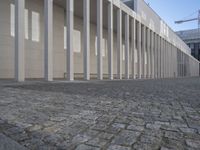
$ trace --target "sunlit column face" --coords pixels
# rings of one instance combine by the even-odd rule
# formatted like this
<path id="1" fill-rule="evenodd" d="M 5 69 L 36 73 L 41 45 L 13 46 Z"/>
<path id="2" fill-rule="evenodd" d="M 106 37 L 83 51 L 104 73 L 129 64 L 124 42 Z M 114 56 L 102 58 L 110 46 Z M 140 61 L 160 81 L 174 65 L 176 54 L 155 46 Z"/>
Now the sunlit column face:
<path id="1" fill-rule="evenodd" d="M 10 35 L 13 37 L 15 37 L 15 5 L 14 4 L 10 4 Z M 28 29 L 29 31 L 28 16 L 28 9 L 25 9 L 24 12 L 25 21 L 24 19 L 25 29 L 25 33 L 24 31 L 25 35 L 25 39 L 29 39 L 29 33 Z"/>
<path id="2" fill-rule="evenodd" d="M 24 22 L 25 26 L 25 39 L 27 40 L 29 39 L 33 41 L 34 42 L 39 42 L 40 40 L 40 14 L 38 12 L 32 11 L 32 12 L 27 9 L 25 9 L 24 12 L 25 18 Z M 15 6 L 14 4 L 10 4 L 10 35 L 13 37 L 15 37 Z M 31 34 L 29 34 L 29 30 L 30 26 L 29 21 L 29 15 L 31 12 Z"/>

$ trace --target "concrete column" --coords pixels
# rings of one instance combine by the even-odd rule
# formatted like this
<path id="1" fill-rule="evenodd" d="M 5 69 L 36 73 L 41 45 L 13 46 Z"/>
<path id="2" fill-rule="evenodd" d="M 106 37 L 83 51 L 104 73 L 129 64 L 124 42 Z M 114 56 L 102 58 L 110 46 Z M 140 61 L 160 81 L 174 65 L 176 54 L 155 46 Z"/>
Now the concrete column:
<path id="1" fill-rule="evenodd" d="M 156 77 L 159 78 L 159 35 L 156 36 L 157 41 L 157 45 L 156 48 L 157 46 L 156 53 Z"/>
<path id="2" fill-rule="evenodd" d="M 161 36 L 161 51 L 160 49 L 161 53 L 161 78 L 163 78 L 163 38 Z"/>
<path id="3" fill-rule="evenodd" d="M 166 74 L 166 78 L 168 78 L 168 42 L 166 42 L 166 47 L 165 51 L 166 49 L 165 53 L 165 57 L 166 61 L 164 62 L 166 62 L 165 67 Z"/>
<path id="4" fill-rule="evenodd" d="M 169 55 L 170 47 L 170 43 L 168 43 L 167 50 L 167 73 L 168 79 L 170 76 L 170 59 Z"/>
<path id="5" fill-rule="evenodd" d="M 172 50 L 171 54 L 173 55 L 171 55 L 172 59 L 172 78 L 174 78 L 174 46 L 172 44 Z"/>
<path id="6" fill-rule="evenodd" d="M 173 70 L 172 75 L 173 79 L 175 76 L 175 59 L 174 46 L 172 48 L 172 59 L 173 67 L 172 65 Z"/>
<path id="7" fill-rule="evenodd" d="M 172 45 L 172 54 L 171 52 L 172 56 L 172 78 L 174 78 L 175 74 L 174 76 L 175 72 L 174 74 L 175 71 L 175 67 L 174 69 L 175 66 L 174 57 L 174 45 Z"/>
<path id="8" fill-rule="evenodd" d="M 15 80 L 21 82 L 25 80 L 25 65 L 24 46 L 24 27 L 25 29 L 24 20 L 24 14 L 25 4 L 25 0 L 15 0 Z"/>
<path id="9" fill-rule="evenodd" d="M 182 54 L 180 50 L 180 56 L 179 54 L 180 59 L 179 57 L 180 61 L 180 63 L 179 61 L 180 65 L 180 77 L 182 77 Z"/>
<path id="10" fill-rule="evenodd" d="M 185 77 L 185 54 L 183 52 L 183 77 Z M 197 68 L 196 67 L 196 69 L 197 69 Z"/>
<path id="11" fill-rule="evenodd" d="M 159 60 L 160 66 L 160 70 L 159 77 L 162 78 L 162 37 L 159 37 L 160 41 L 160 46 L 159 44 L 160 48 L 160 50 L 159 51 L 160 53 L 159 58 L 160 56 Z"/>
<path id="12" fill-rule="evenodd" d="M 180 53 L 178 48 L 177 50 L 177 67 L 178 77 L 180 77 Z"/>
<path id="13" fill-rule="evenodd" d="M 142 75 L 141 70 L 142 72 L 141 68 L 142 64 L 141 66 L 141 43 L 142 45 L 141 40 L 142 40 L 141 37 L 141 24 L 142 23 L 138 22 L 138 26 L 137 30 L 138 34 L 136 35 L 138 36 L 137 39 L 137 44 L 138 52 L 137 50 L 138 58 L 138 69 L 137 70 L 138 74 L 138 78 L 141 78 L 141 73 Z"/>
<path id="14" fill-rule="evenodd" d="M 149 61 L 150 65 L 149 63 L 150 69 L 149 74 L 150 74 L 149 78 L 152 78 L 152 68 L 153 70 L 152 65 L 152 43 L 151 30 L 149 30 Z"/>
<path id="15" fill-rule="evenodd" d="M 102 45 L 103 29 L 103 15 L 102 17 L 103 13 L 103 0 L 97 0 L 97 58 L 98 56 L 97 61 L 97 76 L 98 80 L 102 80 L 103 79 L 102 66 Z"/>
<path id="16" fill-rule="evenodd" d="M 169 64 L 169 76 L 171 79 L 172 75 L 172 59 L 171 55 L 173 54 L 171 54 L 172 48 L 172 44 L 170 43 L 169 47 L 170 45 L 169 50 L 169 61 L 170 59 Z"/>
<path id="17" fill-rule="evenodd" d="M 182 54 L 181 50 L 179 50 L 180 52 L 180 57 L 179 55 L 180 59 L 180 77 L 182 77 Z"/>
<path id="18" fill-rule="evenodd" d="M 84 61 L 83 65 L 84 71 L 84 79 L 86 80 L 90 80 L 90 0 L 83 0 L 83 23 L 84 21 L 83 26 L 83 54 L 84 52 L 83 57 Z"/>
<path id="19" fill-rule="evenodd" d="M 109 79 L 112 80 L 113 80 L 113 6 L 112 2 L 109 2 L 108 7 L 108 67 Z"/>
<path id="20" fill-rule="evenodd" d="M 169 60 L 170 62 L 169 53 L 169 46 L 170 46 L 168 41 L 167 46 L 167 76 L 169 79 L 169 71 L 170 73 L 169 68 Z"/>
<path id="21" fill-rule="evenodd" d="M 185 61 L 186 65 L 186 77 L 188 77 L 188 55 L 186 55 L 186 63 Z"/>
<path id="22" fill-rule="evenodd" d="M 146 46 L 146 30 L 144 24 L 142 27 L 142 78 L 146 78 L 145 68 L 146 68 L 145 62 L 145 58 Z"/>
<path id="23" fill-rule="evenodd" d="M 170 63 L 171 61 L 170 58 L 171 60 L 170 55 L 170 50 L 171 44 L 169 42 L 168 49 L 168 76 L 170 79 L 171 68 Z"/>
<path id="24" fill-rule="evenodd" d="M 164 39 L 162 37 L 162 78 L 164 78 Z"/>
<path id="25" fill-rule="evenodd" d="M 183 71 L 184 58 L 183 56 L 184 56 L 182 51 L 182 69 L 181 67 L 182 71 L 182 78 L 184 76 L 183 73 L 184 69 Z"/>
<path id="26" fill-rule="evenodd" d="M 184 53 L 182 51 L 182 77 L 184 77 Z"/>
<path id="27" fill-rule="evenodd" d="M 154 46 L 153 52 L 154 58 L 154 78 L 156 78 L 156 55 L 157 43 L 156 34 L 154 32 L 153 36 Z"/>
<path id="28" fill-rule="evenodd" d="M 136 37 L 135 30 L 136 32 L 135 27 L 135 19 L 132 19 L 131 22 L 131 41 L 132 47 L 131 45 L 132 49 L 132 76 L 134 80 L 135 78 L 135 41 Z"/>
<path id="29" fill-rule="evenodd" d="M 161 36 L 161 78 L 163 78 L 163 38 Z"/>
<path id="30" fill-rule="evenodd" d="M 164 56 L 164 78 L 166 78 L 166 40 L 164 40 L 164 52 L 163 50 Z"/>
<path id="31" fill-rule="evenodd" d="M 44 10 L 45 26 L 45 35 L 44 33 L 45 40 L 44 38 L 45 44 L 45 55 L 44 53 L 45 66 L 44 71 L 45 69 L 45 80 L 49 81 L 53 81 L 53 0 L 45 0 L 44 6 Z"/>
<path id="32" fill-rule="evenodd" d="M 162 40 L 161 42 L 161 37 L 159 35 L 159 78 L 161 78 L 161 65 L 162 67 L 161 58 L 161 46 Z"/>
<path id="33" fill-rule="evenodd" d="M 177 55 L 177 77 L 179 77 L 179 52 L 177 48 L 176 47 Z"/>
<path id="34" fill-rule="evenodd" d="M 185 75 L 184 76 L 185 69 L 184 67 L 185 63 L 185 57 L 184 59 L 185 56 L 183 52 L 183 78 Z M 196 69 L 197 69 L 197 68 L 196 67 Z"/>
<path id="35" fill-rule="evenodd" d="M 170 49 L 169 54 L 170 62 L 169 60 L 170 66 L 169 64 L 170 68 L 170 79 L 172 76 L 172 66 L 173 68 L 172 64 L 173 66 L 172 53 L 172 44 L 170 44 Z"/>
<path id="36" fill-rule="evenodd" d="M 157 48 L 158 53 L 157 57 L 158 61 L 157 59 L 158 63 L 158 70 L 157 77 L 160 78 L 160 36 L 158 34 L 158 50 Z"/>
<path id="37" fill-rule="evenodd" d="M 167 79 L 167 58 L 168 60 L 167 55 L 167 42 L 166 40 L 165 47 L 165 76 Z"/>
<path id="38" fill-rule="evenodd" d="M 181 50 L 181 77 L 183 77 L 183 52 Z"/>
<path id="39" fill-rule="evenodd" d="M 160 59 L 161 49 L 160 45 L 161 43 L 160 36 L 158 34 L 158 76 L 157 74 L 158 78 L 160 78 L 161 70 L 161 63 Z"/>
<path id="40" fill-rule="evenodd" d="M 155 60 L 155 64 L 154 62 L 155 68 L 154 66 L 155 70 L 154 69 L 155 73 L 153 74 L 155 74 L 155 78 L 157 78 L 157 73 L 158 69 L 157 65 L 158 67 L 158 60 L 157 62 L 158 58 L 157 60 L 158 50 L 158 41 L 157 34 L 155 34 L 155 41 L 154 39 L 155 43 L 155 50 L 154 54 L 156 54 L 154 56 Z"/>
<path id="41" fill-rule="evenodd" d="M 147 30 L 147 78 L 150 78 L 151 65 L 150 64 L 150 31 L 148 27 Z"/>
<path id="42" fill-rule="evenodd" d="M 129 16 L 127 13 L 125 16 L 125 78 L 128 79 L 129 79 Z"/>
<path id="43" fill-rule="evenodd" d="M 163 78 L 165 78 L 165 39 L 163 39 Z"/>
<path id="44" fill-rule="evenodd" d="M 74 0 L 67 0 L 67 1 L 66 5 L 67 4 L 66 8 L 68 9 L 66 11 L 67 15 L 66 13 L 67 19 L 66 19 L 67 21 L 67 79 L 71 81 L 75 80 L 74 79 L 74 59 L 73 44 L 73 40 L 74 24 Z"/>
<path id="45" fill-rule="evenodd" d="M 176 68 L 176 77 L 178 77 L 178 63 L 177 54 L 178 56 L 177 52 L 177 48 L 175 46 L 175 56 Z"/>
<path id="46" fill-rule="evenodd" d="M 162 75 L 161 73 L 161 78 L 164 78 L 164 41 L 162 37 L 161 39 L 161 60 L 162 64 L 161 69 Z"/>
<path id="47" fill-rule="evenodd" d="M 159 71 L 159 63 L 158 59 L 159 53 L 159 39 L 157 34 L 156 37 L 156 41 L 157 39 L 156 44 L 156 78 L 160 78 L 158 77 Z"/>
<path id="48" fill-rule="evenodd" d="M 120 7 L 117 11 L 117 73 L 118 79 L 122 79 L 122 13 Z"/>
<path id="49" fill-rule="evenodd" d="M 153 37 L 154 34 L 152 30 L 150 35 L 151 37 L 151 43 L 150 41 L 151 45 L 151 60 L 150 58 L 151 62 L 151 78 L 154 78 L 154 35 Z"/>

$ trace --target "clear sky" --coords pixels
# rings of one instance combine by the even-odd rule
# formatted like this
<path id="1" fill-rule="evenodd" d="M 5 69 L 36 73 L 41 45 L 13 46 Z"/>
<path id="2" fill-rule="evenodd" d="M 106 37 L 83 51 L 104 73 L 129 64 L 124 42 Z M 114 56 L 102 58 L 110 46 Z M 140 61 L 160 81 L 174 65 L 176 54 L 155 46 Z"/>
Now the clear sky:
<path id="1" fill-rule="evenodd" d="M 193 13 L 199 9 L 200 9 L 200 0 L 144 0 L 151 5 L 149 6 L 154 9 L 164 21 L 175 31 L 198 28 L 198 21 L 186 22 L 182 24 L 175 24 L 174 21 L 179 20 L 186 19 L 197 18 L 198 14 L 198 12 L 197 12 L 194 14 Z M 192 13 L 193 15 L 191 15 Z"/>

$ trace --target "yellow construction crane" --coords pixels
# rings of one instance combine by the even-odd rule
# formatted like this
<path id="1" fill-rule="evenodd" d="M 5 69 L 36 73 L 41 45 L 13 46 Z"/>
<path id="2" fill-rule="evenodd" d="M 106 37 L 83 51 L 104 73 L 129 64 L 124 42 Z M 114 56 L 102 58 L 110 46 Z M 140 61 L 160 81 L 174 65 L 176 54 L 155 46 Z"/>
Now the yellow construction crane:
<path id="1" fill-rule="evenodd" d="M 186 19 L 175 21 L 176 24 L 180 24 L 186 22 L 193 21 L 197 20 L 198 22 L 198 27 L 200 30 L 200 9 L 196 11 L 195 10 L 195 14 L 197 11 L 198 15 L 196 18 Z M 194 14 L 194 13 L 193 12 L 193 14 Z"/>

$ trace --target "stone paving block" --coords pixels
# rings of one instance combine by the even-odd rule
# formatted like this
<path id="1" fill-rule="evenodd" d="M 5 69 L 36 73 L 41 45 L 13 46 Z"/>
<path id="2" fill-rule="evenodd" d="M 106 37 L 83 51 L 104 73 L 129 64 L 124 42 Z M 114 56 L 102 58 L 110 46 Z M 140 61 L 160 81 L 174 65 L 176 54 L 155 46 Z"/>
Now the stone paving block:
<path id="1" fill-rule="evenodd" d="M 27 150 L 27 149 L 18 143 L 14 141 L 8 137 L 4 135 L 1 133 L 0 134 L 0 150 Z"/>
<path id="2" fill-rule="evenodd" d="M 72 143 L 83 143 L 89 140 L 90 138 L 91 140 L 91 137 L 83 134 L 79 134 L 77 135 L 72 139 Z"/>
<path id="3" fill-rule="evenodd" d="M 161 125 L 159 124 L 152 124 L 148 123 L 147 125 L 146 123 L 146 128 L 155 130 L 159 130 L 161 127 Z"/>
<path id="4" fill-rule="evenodd" d="M 99 122 L 101 123 L 95 124 L 95 125 L 91 127 L 91 129 L 96 130 L 102 131 L 106 130 L 107 126 L 108 128 L 107 124 L 103 123 L 104 122 Z"/>
<path id="5" fill-rule="evenodd" d="M 130 146 L 136 142 L 138 137 L 139 137 L 140 133 L 135 131 L 126 130 L 122 130 L 124 131 L 121 131 L 119 135 L 118 135 L 113 139 L 112 143 L 118 145 L 123 145 Z"/>
<path id="6" fill-rule="evenodd" d="M 165 131 L 164 137 L 170 138 L 171 139 L 175 139 L 175 140 L 183 138 L 183 134 L 178 132 L 170 131 Z"/>
<path id="7" fill-rule="evenodd" d="M 115 118 L 115 116 L 109 115 L 104 115 L 100 117 L 96 120 L 99 122 L 104 122 L 108 124 L 112 122 Z"/>
<path id="8" fill-rule="evenodd" d="M 106 128 L 108 129 L 105 130 L 105 132 L 112 134 L 117 134 L 123 129 L 115 127 L 111 126 L 110 126 Z"/>
<path id="9" fill-rule="evenodd" d="M 144 126 L 130 125 L 126 128 L 129 130 L 137 131 L 142 132 L 144 130 Z"/>
<path id="10" fill-rule="evenodd" d="M 178 128 L 184 133 L 189 133 L 193 134 L 197 133 L 197 130 L 190 128 Z"/>
<path id="11" fill-rule="evenodd" d="M 100 150 L 100 148 L 90 146 L 83 144 L 79 145 L 75 150 Z"/>
<path id="12" fill-rule="evenodd" d="M 21 128 L 19 127 L 13 127 L 8 129 L 2 132 L 6 133 L 5 134 L 10 136 L 22 133 L 25 131 Z"/>
<path id="13" fill-rule="evenodd" d="M 136 150 L 155 150 L 159 149 L 159 143 L 154 143 L 156 144 L 152 143 L 154 144 L 150 143 L 138 143 L 134 144 L 133 148 Z"/>
<path id="14" fill-rule="evenodd" d="M 29 139 L 29 137 L 27 133 L 22 133 L 20 134 L 12 135 L 12 139 L 19 142 L 24 141 L 28 139 Z"/>
<path id="15" fill-rule="evenodd" d="M 118 123 L 114 123 L 111 125 L 115 128 L 119 128 L 124 129 L 126 126 L 126 124 Z"/>
<path id="16" fill-rule="evenodd" d="M 132 148 L 123 146 L 117 145 L 113 145 L 109 146 L 107 150 L 132 150 L 130 149 Z"/>
<path id="17" fill-rule="evenodd" d="M 58 145 L 64 141 L 64 139 L 60 136 L 55 134 L 51 134 L 49 135 L 44 137 L 43 140 L 43 141 L 52 145 Z"/>
<path id="18" fill-rule="evenodd" d="M 153 136 L 143 135 L 142 134 L 139 140 L 140 142 L 148 144 L 160 143 L 161 139 L 157 137 Z"/>
<path id="19" fill-rule="evenodd" d="M 104 147 L 106 145 L 108 141 L 104 139 L 97 138 L 93 138 L 95 139 L 92 139 L 87 142 L 85 142 L 89 145 L 91 145 L 97 147 Z"/>
<path id="20" fill-rule="evenodd" d="M 200 150 L 200 141 L 198 140 L 187 139 L 186 142 L 187 145 L 192 148 L 199 148 Z"/>
<path id="21" fill-rule="evenodd" d="M 176 149 L 174 150 L 179 150 L 180 149 L 181 150 L 185 148 L 186 148 L 186 146 L 184 142 L 184 140 L 176 140 L 167 138 L 163 138 L 162 141 L 162 146 L 165 147 L 166 147 L 173 150 Z"/>
<path id="22" fill-rule="evenodd" d="M 99 138 L 109 140 L 114 137 L 114 134 L 106 133 L 107 132 L 103 132 L 98 135 Z"/>
<path id="23" fill-rule="evenodd" d="M 171 150 L 169 148 L 165 147 L 161 147 L 160 150 Z"/>

